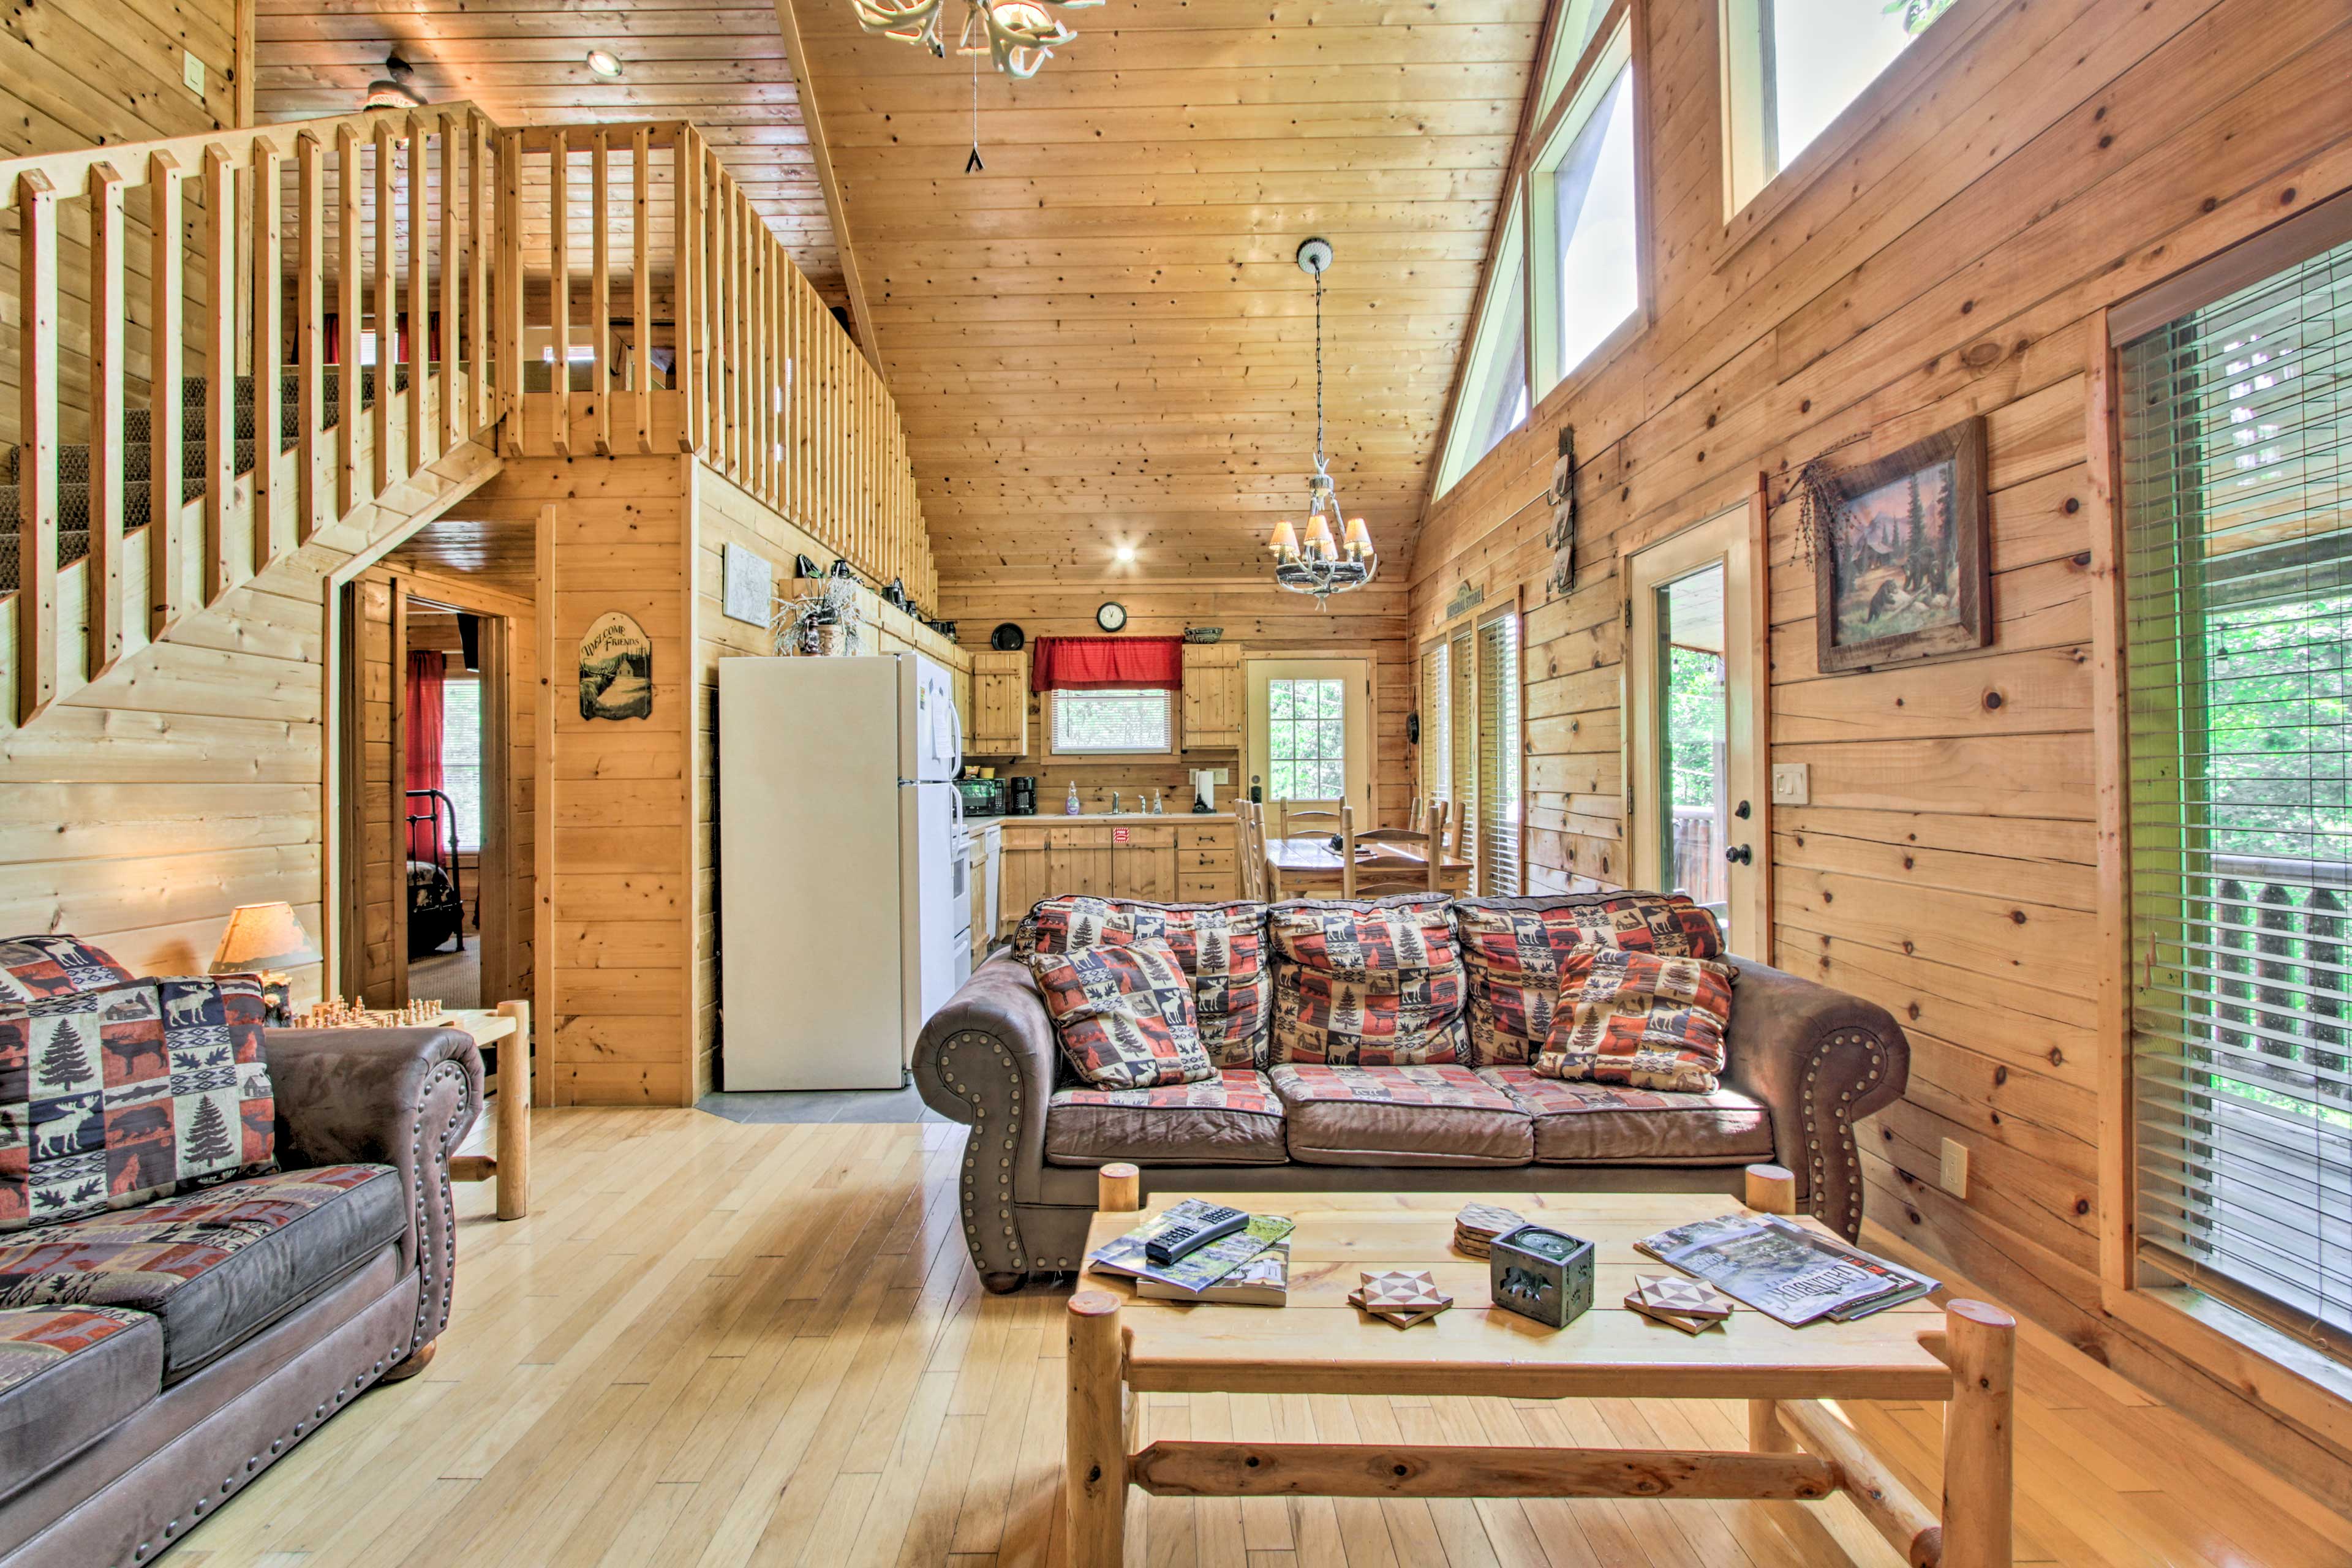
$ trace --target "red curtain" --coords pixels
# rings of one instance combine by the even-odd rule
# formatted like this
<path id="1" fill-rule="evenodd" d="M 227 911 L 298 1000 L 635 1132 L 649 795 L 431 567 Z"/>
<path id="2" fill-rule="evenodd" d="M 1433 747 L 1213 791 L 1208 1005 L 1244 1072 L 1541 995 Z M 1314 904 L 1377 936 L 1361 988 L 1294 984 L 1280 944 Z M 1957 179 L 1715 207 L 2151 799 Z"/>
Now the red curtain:
<path id="1" fill-rule="evenodd" d="M 1135 689 L 1181 690 L 1183 639 L 1176 637 L 1040 637 L 1034 645 L 1032 689 L 1040 691 Z"/>
<path id="2" fill-rule="evenodd" d="M 415 650 L 409 652 L 405 685 L 405 789 L 439 789 L 443 788 L 444 684 L 445 655 L 437 650 Z M 446 842 L 451 826 L 443 815 L 434 821 L 416 823 L 410 827 L 410 858 L 429 858 L 436 840 Z M 430 804 L 437 813 L 438 803 L 411 801 L 407 810 L 421 815 Z"/>

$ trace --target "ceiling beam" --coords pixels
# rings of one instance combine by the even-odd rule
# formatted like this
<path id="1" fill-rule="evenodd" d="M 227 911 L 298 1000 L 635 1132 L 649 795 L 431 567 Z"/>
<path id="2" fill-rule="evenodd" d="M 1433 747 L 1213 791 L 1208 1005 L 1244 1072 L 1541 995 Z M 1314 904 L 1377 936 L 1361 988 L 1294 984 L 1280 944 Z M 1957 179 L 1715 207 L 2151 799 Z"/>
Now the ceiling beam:
<path id="1" fill-rule="evenodd" d="M 845 206 L 832 163 L 818 96 L 813 81 L 809 58 L 803 45 L 793 0 L 773 0 L 788 60 L 794 75 L 803 125 L 819 179 L 837 248 L 856 341 L 879 375 L 883 370 L 875 324 L 864 289 Z"/>

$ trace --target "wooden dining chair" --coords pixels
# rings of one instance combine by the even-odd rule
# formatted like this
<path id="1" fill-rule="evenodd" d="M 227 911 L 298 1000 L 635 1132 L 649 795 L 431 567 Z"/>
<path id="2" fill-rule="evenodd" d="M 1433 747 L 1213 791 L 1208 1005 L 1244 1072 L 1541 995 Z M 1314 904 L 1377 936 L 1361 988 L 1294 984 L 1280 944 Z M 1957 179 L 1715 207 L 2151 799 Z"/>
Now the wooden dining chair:
<path id="1" fill-rule="evenodd" d="M 1245 800 L 1237 803 L 1237 846 L 1240 897 L 1246 900 L 1266 902 L 1269 879 L 1262 805 Z"/>
<path id="2" fill-rule="evenodd" d="M 1279 837 L 1328 836 L 1340 831 L 1343 814 L 1349 809 L 1343 802 L 1339 811 L 1297 806 L 1286 801 L 1280 805 Z"/>
<path id="3" fill-rule="evenodd" d="M 1344 899 L 1384 897 L 1392 894 L 1438 890 L 1442 853 L 1433 834 L 1410 828 L 1374 828 L 1358 834 L 1349 821 L 1342 835 L 1342 889 Z M 1366 864 L 1358 861 L 1358 846 L 1388 847 L 1417 858 L 1418 863 L 1402 858 Z"/>
<path id="4" fill-rule="evenodd" d="M 1407 828 L 1416 831 L 1425 831 L 1425 803 L 1423 797 L 1417 794 L 1411 798 L 1406 824 Z"/>

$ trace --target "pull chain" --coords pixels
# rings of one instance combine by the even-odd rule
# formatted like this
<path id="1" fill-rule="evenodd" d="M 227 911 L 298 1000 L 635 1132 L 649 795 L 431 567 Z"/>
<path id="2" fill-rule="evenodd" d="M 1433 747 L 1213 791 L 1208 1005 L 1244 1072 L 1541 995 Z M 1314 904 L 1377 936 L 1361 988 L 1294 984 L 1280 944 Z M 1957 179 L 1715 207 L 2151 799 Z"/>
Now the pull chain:
<path id="1" fill-rule="evenodd" d="M 1317 420 L 1316 462 L 1318 472 L 1326 467 L 1324 448 L 1325 434 L 1323 352 L 1321 331 L 1321 317 L 1322 273 L 1319 268 L 1314 275 L 1315 344 Z"/>
<path id="2" fill-rule="evenodd" d="M 980 73 L 979 56 L 975 54 L 972 60 L 971 102 L 972 139 L 971 151 L 964 171 L 966 174 L 977 172 L 984 172 L 979 143 L 979 117 Z"/>

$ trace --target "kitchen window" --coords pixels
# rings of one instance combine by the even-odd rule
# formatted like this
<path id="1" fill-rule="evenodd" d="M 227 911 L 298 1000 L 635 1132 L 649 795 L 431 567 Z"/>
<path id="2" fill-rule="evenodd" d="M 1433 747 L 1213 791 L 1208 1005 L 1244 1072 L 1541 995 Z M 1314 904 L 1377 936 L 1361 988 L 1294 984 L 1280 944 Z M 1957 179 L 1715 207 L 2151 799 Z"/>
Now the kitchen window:
<path id="1" fill-rule="evenodd" d="M 1953 5 L 1949 0 L 1725 0 L 1723 60 L 1729 211 L 1737 214 L 1832 124 L 1901 54 Z"/>
<path id="2" fill-rule="evenodd" d="M 1052 718 L 1051 751 L 1057 755 L 1108 755 L 1169 752 L 1173 750 L 1171 693 L 1161 689 L 1056 690 L 1051 694 Z"/>

